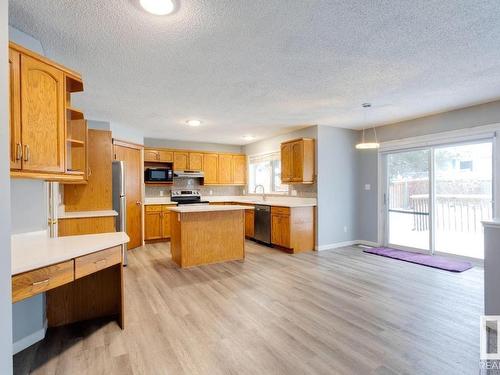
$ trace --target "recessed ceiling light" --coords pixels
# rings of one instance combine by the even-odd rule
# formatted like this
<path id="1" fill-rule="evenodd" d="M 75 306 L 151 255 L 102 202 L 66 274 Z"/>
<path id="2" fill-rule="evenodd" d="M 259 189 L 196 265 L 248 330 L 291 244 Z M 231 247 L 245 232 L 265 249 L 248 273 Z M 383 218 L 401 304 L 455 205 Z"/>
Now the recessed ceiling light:
<path id="1" fill-rule="evenodd" d="M 140 0 L 140 3 L 143 8 L 150 13 L 157 15 L 166 15 L 172 13 L 174 9 L 174 4 L 173 0 Z"/>
<path id="2" fill-rule="evenodd" d="M 254 136 L 250 135 L 245 135 L 244 134 L 243 139 L 250 141 L 250 140 L 254 140 L 255 138 Z"/>
<path id="3" fill-rule="evenodd" d="M 197 127 L 195 126 L 200 126 L 202 121 L 198 120 L 192 119 L 194 120 L 190 120 L 186 121 L 186 124 L 190 126 Z"/>

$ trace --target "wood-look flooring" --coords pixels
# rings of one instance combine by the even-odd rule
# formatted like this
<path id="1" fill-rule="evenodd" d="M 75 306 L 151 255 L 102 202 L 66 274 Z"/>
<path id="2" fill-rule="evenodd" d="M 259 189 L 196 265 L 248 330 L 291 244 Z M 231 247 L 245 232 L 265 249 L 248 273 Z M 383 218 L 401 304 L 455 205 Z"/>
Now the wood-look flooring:
<path id="1" fill-rule="evenodd" d="M 232 374 L 477 374 L 479 367 L 479 317 L 483 310 L 483 269 L 476 267 L 460 275 L 364 253 L 356 247 L 291 255 L 246 241 L 247 260 L 180 270 L 171 260 L 167 243 L 152 244 L 129 251 L 129 265 L 125 271 L 126 305 L 126 329 L 122 332 L 114 321 L 95 321 L 49 330 L 46 339 L 14 356 L 15 374 L 201 374 L 205 375 Z"/>

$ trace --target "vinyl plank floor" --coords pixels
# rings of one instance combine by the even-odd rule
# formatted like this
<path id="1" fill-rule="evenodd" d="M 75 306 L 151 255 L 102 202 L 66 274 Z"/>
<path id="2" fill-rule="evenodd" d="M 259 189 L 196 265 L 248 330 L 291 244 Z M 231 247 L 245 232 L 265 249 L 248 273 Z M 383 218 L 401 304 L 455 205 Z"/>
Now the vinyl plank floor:
<path id="1" fill-rule="evenodd" d="M 291 255 L 246 241 L 247 256 L 244 262 L 236 261 L 181 270 L 170 260 L 169 243 L 151 244 L 129 251 L 129 265 L 125 270 L 126 304 L 126 329 L 122 332 L 115 322 L 104 319 L 85 322 L 48 330 L 46 338 L 14 356 L 15 374 L 195 374 L 470 374 L 479 372 L 479 317 L 483 310 L 483 269 L 479 267 L 457 274 L 363 253 L 361 249 L 353 247 Z"/>

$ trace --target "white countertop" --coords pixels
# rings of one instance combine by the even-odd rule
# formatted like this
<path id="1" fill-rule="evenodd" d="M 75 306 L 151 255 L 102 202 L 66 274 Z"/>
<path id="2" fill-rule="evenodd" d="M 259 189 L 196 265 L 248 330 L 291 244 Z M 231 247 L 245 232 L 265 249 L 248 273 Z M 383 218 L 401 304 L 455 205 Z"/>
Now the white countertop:
<path id="1" fill-rule="evenodd" d="M 80 211 L 70 212 L 64 211 L 59 213 L 58 216 L 59 219 L 82 218 L 103 217 L 117 216 L 118 214 L 116 211 L 112 210 L 100 210 L 98 211 Z"/>
<path id="2" fill-rule="evenodd" d="M 234 205 L 183 205 L 175 207 L 169 209 L 170 211 L 182 213 L 192 213 L 205 212 L 228 211 L 243 210 L 250 209 L 254 208 L 250 206 Z"/>
<path id="3" fill-rule="evenodd" d="M 500 228 L 500 219 L 498 218 L 492 218 L 494 219 L 482 221 L 483 226 L 486 227 L 491 227 Z"/>
<path id="4" fill-rule="evenodd" d="M 97 234 L 72 236 L 53 238 L 48 237 L 46 231 L 21 234 L 11 235 L 11 271 L 12 275 L 61 262 L 77 257 L 120 245 L 129 242 L 129 238 L 125 232 L 117 232 Z"/>
<path id="5" fill-rule="evenodd" d="M 264 202 L 261 196 L 255 195 L 256 196 L 251 195 L 247 196 L 202 196 L 200 199 L 211 202 L 230 202 L 252 204 L 261 204 L 274 206 L 291 207 L 311 207 L 317 205 L 317 198 L 307 198 L 283 196 L 266 196 L 266 200 Z M 153 197 L 149 198 L 145 198 L 145 205 L 166 204 L 175 204 L 175 202 L 171 202 L 170 197 Z"/>

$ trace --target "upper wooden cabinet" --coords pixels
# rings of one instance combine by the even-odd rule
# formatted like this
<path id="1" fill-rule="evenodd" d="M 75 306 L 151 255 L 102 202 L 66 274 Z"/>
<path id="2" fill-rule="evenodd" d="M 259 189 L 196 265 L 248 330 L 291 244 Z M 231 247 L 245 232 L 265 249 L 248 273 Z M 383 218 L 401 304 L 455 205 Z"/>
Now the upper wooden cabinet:
<path id="1" fill-rule="evenodd" d="M 218 154 L 214 153 L 207 153 L 203 155 L 203 161 L 204 183 L 206 184 L 218 184 Z"/>
<path id="2" fill-rule="evenodd" d="M 174 162 L 173 160 L 174 166 L 174 170 L 188 170 L 189 153 L 185 152 L 174 152 Z"/>
<path id="3" fill-rule="evenodd" d="M 144 148 L 144 161 L 146 167 L 150 167 L 156 163 L 173 162 L 173 166 L 174 170 L 179 171 L 187 170 L 192 171 L 202 171 L 204 174 L 203 184 L 208 185 L 242 185 L 246 184 L 247 169 L 246 156 L 242 154 L 221 153 L 213 152 L 206 152 L 194 150 L 184 150 L 153 148 Z"/>
<path id="4" fill-rule="evenodd" d="M 315 160 L 314 139 L 306 138 L 299 139 L 288 141 L 281 144 L 281 178 L 283 183 L 297 183 L 310 184 L 314 182 L 314 166 Z"/>
<path id="5" fill-rule="evenodd" d="M 219 154 L 218 161 L 218 184 L 231 184 L 233 181 L 233 164 L 232 160 L 234 155 L 226 154 Z"/>
<path id="6" fill-rule="evenodd" d="M 65 151 L 64 74 L 59 70 L 49 65 L 22 54 L 21 59 L 21 137 L 23 145 L 23 170 L 50 172 L 65 172 Z"/>
<path id="7" fill-rule="evenodd" d="M 70 98 L 71 92 L 83 91 L 83 85 L 78 74 L 46 58 L 10 42 L 9 55 L 10 98 L 10 164 L 12 177 L 35 178 L 46 180 L 84 182 L 86 174 L 85 157 L 79 157 L 86 154 L 86 123 L 84 123 L 85 130 L 77 133 L 82 137 L 78 139 L 71 138 L 72 121 L 83 120 L 83 113 L 71 107 Z M 75 154 L 78 159 L 77 163 L 72 163 L 72 158 Z M 72 151 L 76 147 L 80 149 L 76 152 Z"/>
<path id="8" fill-rule="evenodd" d="M 233 169 L 232 173 L 233 179 L 233 184 L 239 184 L 241 185 L 246 183 L 246 157 L 243 155 L 233 155 L 232 160 Z"/>
<path id="9" fill-rule="evenodd" d="M 10 49 L 9 52 L 9 66 L 10 88 L 10 169 L 21 169 L 22 165 L 22 155 L 21 132 L 21 111 L 20 104 L 21 106 L 20 93 L 21 86 L 20 79 L 20 53 Z"/>
<path id="10" fill-rule="evenodd" d="M 199 171 L 203 170 L 203 154 L 201 153 L 190 152 L 189 155 L 189 170 Z"/>
<path id="11" fill-rule="evenodd" d="M 173 152 L 169 151 L 162 150 L 148 149 L 144 149 L 144 161 L 151 162 L 173 162 Z"/>

